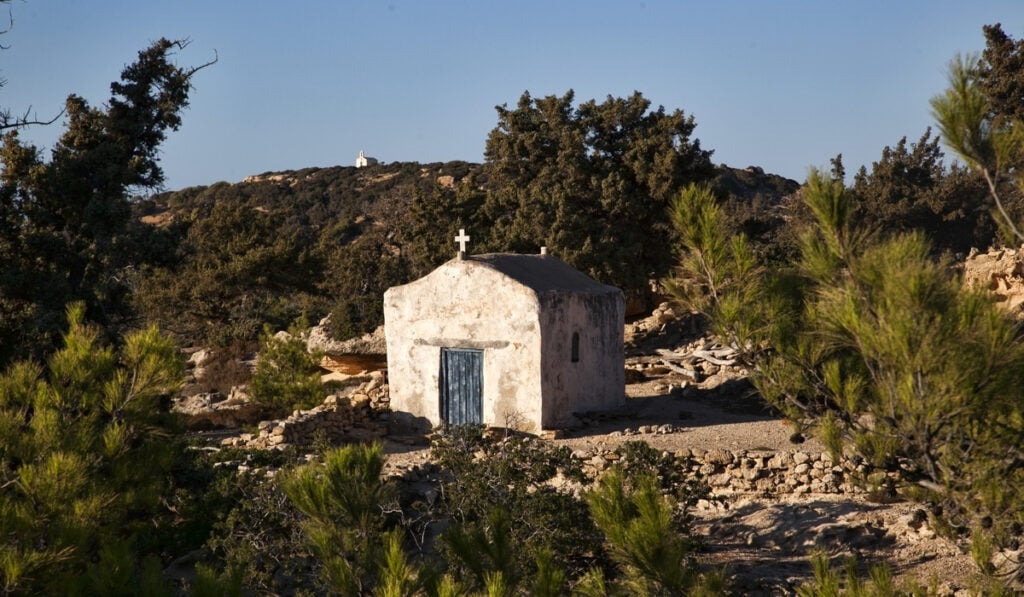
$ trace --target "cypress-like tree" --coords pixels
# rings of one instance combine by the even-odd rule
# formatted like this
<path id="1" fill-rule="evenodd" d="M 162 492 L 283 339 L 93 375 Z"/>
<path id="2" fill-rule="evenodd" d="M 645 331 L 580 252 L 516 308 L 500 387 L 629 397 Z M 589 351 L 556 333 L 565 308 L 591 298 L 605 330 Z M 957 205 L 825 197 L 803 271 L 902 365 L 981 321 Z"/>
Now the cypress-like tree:
<path id="1" fill-rule="evenodd" d="M 532 97 L 524 92 L 514 109 L 498 106 L 498 125 L 490 132 L 485 149 L 488 197 L 485 206 L 486 217 L 494 226 L 486 247 L 500 251 L 536 252 L 539 247 L 546 244 L 555 255 L 599 280 L 635 293 L 645 291 L 650 280 L 665 275 L 671 264 L 672 229 L 665 215 L 672 196 L 687 183 L 704 181 L 712 175 L 710 155 L 692 135 L 697 124 L 680 110 L 651 109 L 651 102 L 638 92 L 626 98 L 608 97 L 604 102 L 588 101 L 574 108 L 574 94 L 571 90 L 563 96 Z"/>
<path id="2" fill-rule="evenodd" d="M 66 127 L 47 162 L 36 147 L 21 142 L 16 129 L 5 134 L 0 152 L 0 264 L 0 366 L 28 352 L 38 358 L 53 348 L 62 323 L 65 303 L 83 301 L 91 317 L 102 324 L 123 323 L 130 315 L 127 301 L 130 273 L 145 252 L 145 235 L 138 224 L 130 221 L 130 191 L 158 187 L 164 180 L 158 161 L 159 147 L 168 132 L 181 126 L 181 112 L 187 105 L 193 75 L 206 65 L 186 69 L 173 64 L 170 58 L 188 42 L 160 39 L 138 54 L 138 60 L 123 69 L 120 81 L 111 84 L 111 97 L 103 109 L 92 107 L 80 96 L 68 96 L 65 107 Z"/>
<path id="3" fill-rule="evenodd" d="M 945 143 L 972 169 L 983 177 L 998 214 L 998 221 L 1005 239 L 1017 242 L 1024 240 L 1024 235 L 1019 222 L 1024 184 L 1021 166 L 1024 162 L 1024 113 L 1020 100 L 1024 93 L 1024 42 L 1013 42 L 998 25 L 984 28 L 988 44 L 981 58 L 975 55 L 959 56 L 950 63 L 948 75 L 949 88 L 931 100 L 932 112 Z"/>

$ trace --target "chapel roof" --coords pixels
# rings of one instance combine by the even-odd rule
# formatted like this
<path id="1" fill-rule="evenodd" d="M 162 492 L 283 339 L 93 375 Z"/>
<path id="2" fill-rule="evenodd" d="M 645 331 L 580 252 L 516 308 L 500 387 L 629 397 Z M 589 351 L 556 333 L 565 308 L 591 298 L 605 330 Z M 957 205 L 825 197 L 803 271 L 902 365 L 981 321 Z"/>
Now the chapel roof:
<path id="1" fill-rule="evenodd" d="M 551 292 L 568 292 L 598 294 L 615 293 L 620 292 L 618 288 L 600 283 L 562 261 L 550 255 L 540 255 L 505 253 L 491 253 L 466 256 L 464 261 L 478 263 L 507 276 L 538 293 Z"/>

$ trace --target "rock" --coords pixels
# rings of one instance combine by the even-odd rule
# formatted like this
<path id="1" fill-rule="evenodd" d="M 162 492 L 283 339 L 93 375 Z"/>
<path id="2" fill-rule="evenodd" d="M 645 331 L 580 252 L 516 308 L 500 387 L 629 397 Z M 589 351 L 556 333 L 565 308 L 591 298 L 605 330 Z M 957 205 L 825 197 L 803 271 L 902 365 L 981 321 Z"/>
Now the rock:
<path id="1" fill-rule="evenodd" d="M 221 401 L 224 397 L 214 392 L 202 393 L 183 397 L 175 401 L 172 407 L 172 411 L 188 415 L 193 415 L 211 409 L 213 403 Z"/>
<path id="2" fill-rule="evenodd" d="M 1013 249 L 990 250 L 986 253 L 972 253 L 965 259 L 963 278 L 965 287 L 990 291 L 995 296 L 997 303 L 1009 312 L 1019 317 L 1023 314 L 1024 298 L 1024 246 L 1021 250 Z"/>
<path id="3" fill-rule="evenodd" d="M 186 366 L 190 368 L 202 368 L 212 356 L 212 352 L 208 349 L 200 348 L 191 353 L 186 362 Z M 201 377 L 199 374 L 197 377 Z"/>
<path id="4" fill-rule="evenodd" d="M 331 336 L 331 328 L 330 315 L 320 320 L 319 324 L 310 329 L 307 338 L 307 347 L 310 352 L 319 351 L 329 354 L 386 354 L 386 345 L 383 326 L 378 327 L 374 332 L 355 338 L 342 341 L 334 340 Z"/>
<path id="5" fill-rule="evenodd" d="M 717 465 L 724 465 L 731 464 L 733 460 L 733 453 L 720 449 L 711 449 L 704 455 L 704 459 L 707 463 Z"/>
<path id="6" fill-rule="evenodd" d="M 234 386 L 231 388 L 227 401 L 234 403 L 247 402 L 251 399 L 248 393 L 248 384 L 243 384 Z"/>

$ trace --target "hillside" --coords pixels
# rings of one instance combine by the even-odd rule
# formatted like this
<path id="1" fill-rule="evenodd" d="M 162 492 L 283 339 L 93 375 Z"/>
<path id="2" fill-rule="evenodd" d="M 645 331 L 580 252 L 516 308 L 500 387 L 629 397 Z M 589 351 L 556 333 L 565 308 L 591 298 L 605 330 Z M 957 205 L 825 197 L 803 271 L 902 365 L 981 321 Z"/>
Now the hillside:
<path id="1" fill-rule="evenodd" d="M 139 205 L 148 215 L 159 212 L 172 214 L 176 221 L 194 220 L 194 210 L 210 210 L 215 201 L 242 203 L 251 208 L 266 210 L 286 218 L 298 218 L 302 225 L 317 229 L 366 216 L 386 221 L 389 214 L 400 217 L 415 192 L 427 192 L 435 185 L 460 180 L 481 167 L 477 163 L 455 162 L 420 164 L 416 162 L 383 164 L 365 168 L 342 166 L 268 172 L 247 177 L 238 183 L 219 182 L 208 186 L 198 186 L 157 194 Z M 398 207 L 398 212 L 388 211 Z"/>
<path id="2" fill-rule="evenodd" d="M 194 210 L 210 210 L 214 201 L 234 201 L 302 220 L 304 224 L 316 229 L 343 221 L 353 221 L 362 217 L 386 226 L 397 227 L 415 193 L 429 193 L 436 186 L 452 190 L 470 176 L 478 184 L 484 184 L 482 164 L 453 161 L 423 164 L 412 162 L 382 164 L 364 168 L 341 166 L 267 172 L 250 176 L 237 183 L 220 182 L 207 186 L 196 186 L 158 194 L 136 204 L 141 216 L 152 224 L 159 215 L 159 225 L 190 220 Z M 725 202 L 749 204 L 755 211 L 766 211 L 779 206 L 784 198 L 800 189 L 798 182 L 752 166 L 742 169 L 719 165 L 710 184 Z"/>
<path id="3" fill-rule="evenodd" d="M 134 204 L 138 219 L 159 229 L 158 240 L 165 248 L 162 266 L 146 272 L 139 280 L 138 307 L 144 317 L 178 336 L 183 344 L 252 342 L 265 323 L 282 330 L 303 313 L 313 322 L 330 312 L 338 340 L 374 329 L 381 321 L 380 298 L 386 288 L 417 278 L 453 255 L 449 237 L 461 226 L 475 231 L 471 252 L 516 250 L 492 237 L 484 203 L 488 180 L 483 165 L 457 161 L 444 163 L 393 163 L 360 168 L 342 166 L 262 173 L 235 183 L 222 182 L 158 194 Z M 742 170 L 719 166 L 711 183 L 737 216 L 736 227 L 757 233 L 777 219 L 784 199 L 799 187 L 797 183 L 752 167 Z"/>

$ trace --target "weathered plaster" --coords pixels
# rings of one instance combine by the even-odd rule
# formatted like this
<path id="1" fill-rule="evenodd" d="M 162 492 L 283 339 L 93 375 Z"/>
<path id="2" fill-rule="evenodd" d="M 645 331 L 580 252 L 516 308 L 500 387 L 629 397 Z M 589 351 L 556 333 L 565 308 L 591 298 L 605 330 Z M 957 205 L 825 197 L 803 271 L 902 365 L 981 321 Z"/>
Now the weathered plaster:
<path id="1" fill-rule="evenodd" d="M 622 342 L 624 306 L 621 292 L 593 281 L 558 261 L 536 261 L 552 257 L 497 255 L 485 255 L 450 261 L 419 280 L 387 290 L 384 297 L 385 325 L 392 410 L 411 413 L 440 424 L 439 364 L 441 348 L 475 348 L 483 351 L 483 418 L 486 425 L 505 426 L 514 421 L 527 432 L 570 424 L 574 412 L 611 408 L 624 401 Z M 580 363 L 571 363 L 571 335 L 576 330 L 580 335 Z"/>

